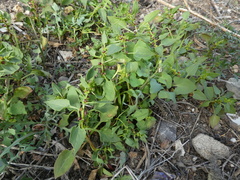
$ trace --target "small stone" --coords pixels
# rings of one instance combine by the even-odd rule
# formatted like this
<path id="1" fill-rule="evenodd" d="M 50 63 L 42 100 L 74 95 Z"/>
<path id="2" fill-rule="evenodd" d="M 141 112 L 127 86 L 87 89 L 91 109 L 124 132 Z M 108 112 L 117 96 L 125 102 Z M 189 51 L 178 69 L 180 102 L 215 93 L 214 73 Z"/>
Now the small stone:
<path id="1" fill-rule="evenodd" d="M 58 79 L 58 82 L 64 81 L 68 81 L 68 78 L 64 76 L 60 76 Z"/>
<path id="2" fill-rule="evenodd" d="M 227 90 L 234 93 L 233 98 L 234 96 L 234 98 L 239 100 L 240 98 L 240 79 L 238 79 L 238 80 L 234 78 L 230 78 L 227 82 L 226 84 Z"/>
<path id="3" fill-rule="evenodd" d="M 192 139 L 192 142 L 193 146 L 199 155 L 208 160 L 215 159 L 220 159 L 228 157 L 230 154 L 230 152 L 229 147 L 228 147 L 211 137 L 207 135 L 202 134 L 198 134 L 195 138 Z"/>

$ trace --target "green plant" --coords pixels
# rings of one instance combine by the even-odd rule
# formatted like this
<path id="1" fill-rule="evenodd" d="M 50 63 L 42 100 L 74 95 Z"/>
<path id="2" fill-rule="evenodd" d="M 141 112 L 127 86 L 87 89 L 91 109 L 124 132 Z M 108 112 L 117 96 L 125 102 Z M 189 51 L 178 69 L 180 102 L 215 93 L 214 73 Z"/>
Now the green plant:
<path id="1" fill-rule="evenodd" d="M 6 13 L 0 13 L 1 26 L 8 33 L 0 34 L 0 53 L 0 115 L 1 125 L 0 134 L 1 142 L 4 146 L 1 155 L 0 168 L 2 172 L 8 163 L 19 157 L 10 151 L 11 147 L 18 145 L 27 150 L 38 146 L 34 144 L 26 145 L 32 137 L 32 133 L 27 134 L 26 131 L 32 131 L 29 125 L 33 125 L 38 122 L 43 123 L 46 127 L 41 133 L 49 140 L 51 136 L 48 130 L 49 126 L 58 126 L 68 137 L 72 148 L 61 151 L 54 165 L 54 174 L 56 178 L 67 172 L 70 168 L 78 152 L 88 144 L 92 151 L 92 158 L 103 174 L 112 175 L 102 166 L 108 163 L 110 159 L 114 157 L 116 151 L 127 151 L 127 147 L 138 148 L 140 141 L 147 142 L 147 130 L 154 125 L 156 120 L 153 116 L 150 108 L 155 102 L 155 98 L 176 102 L 183 99 L 189 100 L 194 99 L 199 101 L 200 106 L 210 109 L 214 115 L 210 117 L 210 124 L 213 128 L 219 121 L 221 113 L 234 112 L 234 100 L 229 93 L 225 93 L 214 84 L 216 77 L 220 76 L 219 65 L 216 58 L 213 65 L 209 65 L 209 60 L 213 58 L 212 54 L 217 48 L 222 49 L 227 42 L 227 38 L 223 41 L 212 35 L 201 33 L 207 42 L 208 47 L 205 51 L 200 53 L 193 48 L 192 33 L 198 29 L 200 24 L 188 22 L 189 12 L 183 13 L 180 21 L 175 20 L 174 15 L 179 9 L 166 10 L 162 14 L 157 10 L 145 16 L 143 21 L 138 24 L 136 17 L 139 8 L 137 0 L 131 3 L 120 3 L 117 7 L 110 0 L 104 0 L 100 2 L 96 0 L 69 0 L 45 1 L 21 0 L 29 4 L 27 8 L 31 14 L 17 13 L 17 20 L 22 21 L 26 30 L 27 35 L 23 36 L 14 30 L 10 16 Z M 39 85 L 38 76 L 51 77 L 45 65 L 48 46 L 48 40 L 53 39 L 75 49 L 81 48 L 81 52 L 88 52 L 92 66 L 87 72 L 86 76 L 80 78 L 80 82 L 77 87 L 63 81 L 58 83 Z M 31 114 L 39 109 L 43 112 L 36 122 L 29 121 Z M 55 72 L 68 71 L 63 68 L 59 68 Z M 93 136 L 97 137 L 98 143 L 94 143 Z M 39 103 L 32 103 L 36 98 Z M 69 125 L 74 120 L 74 126 Z M 38 145 L 42 142 L 41 138 Z"/>
<path id="2" fill-rule="evenodd" d="M 64 172 L 55 168 L 55 177 L 62 175 L 69 169 L 74 159 L 74 154 L 76 154 L 84 141 L 88 142 L 94 152 L 92 157 L 95 162 L 100 165 L 108 162 L 108 159 L 112 157 L 115 150 L 126 151 L 125 145 L 139 149 L 139 140 L 146 141 L 147 130 L 155 124 L 155 119 L 151 114 L 149 107 L 153 104 L 156 97 L 174 101 L 175 102 L 180 99 L 188 99 L 192 97 L 198 100 L 205 101 L 202 106 L 215 108 L 215 116 L 220 112 L 219 106 L 224 107 L 224 111 L 233 111 L 233 105 L 227 104 L 235 102 L 227 96 L 220 96 L 220 90 L 215 86 L 211 87 L 208 81 L 212 80 L 219 75 L 208 70 L 206 61 L 207 57 L 195 55 L 196 51 L 191 47 L 192 41 L 187 38 L 188 33 L 197 28 L 198 24 L 191 24 L 186 21 L 189 15 L 187 12 L 182 15 L 183 18 L 179 23 L 172 17 L 177 10 L 177 8 L 165 12 L 159 17 L 159 11 L 155 11 L 147 15 L 142 23 L 133 26 L 127 22 L 133 22 L 133 20 L 120 19 L 118 16 L 111 15 L 107 16 L 111 29 L 103 29 L 100 38 L 94 40 L 94 49 L 88 50 L 92 58 L 92 68 L 89 69 L 85 77 L 81 77 L 79 87 L 75 87 L 65 84 L 63 90 L 54 84 L 52 84 L 54 95 L 45 103 L 55 111 L 65 111 L 59 126 L 68 125 L 68 119 L 72 113 L 75 113 L 79 121 L 78 125 L 71 130 L 69 141 L 70 141 L 74 149 L 63 151 L 59 156 L 54 167 L 65 166 Z M 101 143 L 101 147 L 94 147 L 90 135 L 97 132 Z M 187 58 L 187 62 L 180 62 L 178 59 L 183 56 Z M 79 140 L 77 145 L 73 141 L 76 137 Z M 71 161 L 65 162 L 66 157 L 70 157 Z M 155 23 L 151 22 L 155 19 Z"/>

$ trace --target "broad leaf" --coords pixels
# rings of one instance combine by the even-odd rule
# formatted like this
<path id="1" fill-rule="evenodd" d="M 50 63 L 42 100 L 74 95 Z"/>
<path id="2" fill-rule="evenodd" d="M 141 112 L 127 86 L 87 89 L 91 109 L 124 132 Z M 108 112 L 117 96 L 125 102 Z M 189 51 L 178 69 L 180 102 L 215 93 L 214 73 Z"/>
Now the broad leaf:
<path id="1" fill-rule="evenodd" d="M 70 106 L 70 104 L 69 100 L 65 99 L 55 99 L 57 100 L 53 100 L 45 101 L 45 102 L 49 107 L 56 111 L 61 111 L 61 110 Z"/>
<path id="2" fill-rule="evenodd" d="M 21 86 L 23 87 L 19 87 L 15 89 L 14 94 L 15 97 L 24 98 L 26 98 L 33 90 L 28 86 Z"/>
<path id="3" fill-rule="evenodd" d="M 172 87 L 172 77 L 168 74 L 166 72 L 162 72 L 162 74 L 160 78 L 159 77 L 158 82 L 163 83 L 161 84 L 165 84 L 168 89 Z"/>
<path id="4" fill-rule="evenodd" d="M 156 10 L 148 14 L 144 17 L 144 23 L 147 23 L 153 20 L 160 12 L 160 10 Z"/>
<path id="5" fill-rule="evenodd" d="M 205 87 L 204 90 L 204 92 L 206 96 L 208 99 L 208 100 L 212 100 L 214 97 L 214 88 L 212 87 Z"/>
<path id="6" fill-rule="evenodd" d="M 80 101 L 79 96 L 75 88 L 76 87 L 71 86 L 68 91 L 67 95 L 67 99 L 69 100 L 71 106 L 73 106 L 79 109 L 80 107 Z"/>
<path id="7" fill-rule="evenodd" d="M 62 118 L 59 122 L 58 126 L 61 127 L 65 127 L 69 124 L 68 120 L 70 115 L 66 114 L 64 114 L 63 113 Z"/>
<path id="8" fill-rule="evenodd" d="M 61 96 L 62 96 L 62 92 L 60 91 L 62 91 L 60 87 L 59 87 L 54 83 L 52 83 L 52 88 L 54 95 Z"/>
<path id="9" fill-rule="evenodd" d="M 86 81 L 88 81 L 94 77 L 97 73 L 96 69 L 94 67 L 90 68 L 87 72 L 86 77 Z"/>
<path id="10" fill-rule="evenodd" d="M 138 62 L 128 62 L 126 65 L 126 71 L 129 73 L 136 72 L 138 69 Z"/>
<path id="11" fill-rule="evenodd" d="M 69 142 L 72 144 L 73 148 L 75 151 L 76 152 L 78 151 L 85 140 L 86 136 L 86 131 L 84 129 L 80 129 L 80 127 L 78 126 L 74 127 L 73 127 L 70 134 Z"/>
<path id="12" fill-rule="evenodd" d="M 80 1 L 83 5 L 86 10 L 86 8 L 88 0 L 77 0 Z"/>
<path id="13" fill-rule="evenodd" d="M 105 45 L 108 41 L 108 39 L 105 31 L 103 31 L 101 38 L 102 44 Z"/>
<path id="14" fill-rule="evenodd" d="M 71 167 L 73 163 L 75 158 L 75 154 L 74 149 L 72 150 L 65 150 L 60 153 L 57 159 L 54 164 L 54 177 L 57 178 L 65 174 Z"/>
<path id="15" fill-rule="evenodd" d="M 209 119 L 209 123 L 212 128 L 213 128 L 219 124 L 220 118 L 220 117 L 214 114 L 215 115 L 212 115 Z"/>
<path id="16" fill-rule="evenodd" d="M 176 100 L 175 96 L 176 96 L 174 92 L 162 91 L 161 90 L 158 94 L 158 98 L 163 99 L 168 99 L 174 101 L 172 102 L 176 102 Z"/>
<path id="17" fill-rule="evenodd" d="M 74 1 L 72 0 L 62 0 L 61 3 L 63 5 L 68 5 L 72 3 Z"/>
<path id="18" fill-rule="evenodd" d="M 127 25 L 126 22 L 116 17 L 112 16 L 108 16 L 108 19 L 112 27 L 112 29 L 115 33 L 120 34 L 121 34 L 121 29 L 126 28 Z"/>
<path id="19" fill-rule="evenodd" d="M 199 66 L 199 63 L 195 63 L 191 65 L 186 68 L 187 76 L 187 77 L 190 76 L 195 76 Z"/>
<path id="20" fill-rule="evenodd" d="M 170 46 L 175 43 L 178 39 L 176 38 L 166 38 L 161 41 L 161 45 L 166 46 Z"/>
<path id="21" fill-rule="evenodd" d="M 133 117 L 138 121 L 142 120 L 149 116 L 149 109 L 138 109 L 135 111 L 136 112 L 132 114 L 132 118 Z"/>
<path id="22" fill-rule="evenodd" d="M 25 107 L 22 101 L 19 101 L 16 103 L 11 104 L 9 108 L 8 109 L 8 113 L 12 115 L 27 114 L 26 109 L 25 111 Z"/>
<path id="23" fill-rule="evenodd" d="M 196 89 L 196 87 L 195 83 L 188 79 L 179 77 L 174 77 L 174 82 L 175 86 L 177 86 L 174 91 L 177 94 L 188 94 L 192 92 Z"/>
<path id="24" fill-rule="evenodd" d="M 111 119 L 117 114 L 118 106 L 115 106 L 111 104 L 107 103 L 108 104 L 104 104 L 100 106 L 99 104 L 96 106 L 95 107 L 96 110 L 100 112 L 100 115 L 101 121 L 106 122 L 110 119 Z"/>
<path id="25" fill-rule="evenodd" d="M 146 60 L 152 59 L 150 58 L 156 54 L 154 53 L 153 53 L 148 45 L 144 42 L 140 40 L 139 40 L 134 47 L 133 51 L 134 59 L 139 60 L 143 59 Z"/>
<path id="26" fill-rule="evenodd" d="M 107 47 L 107 55 L 111 55 L 120 51 L 124 48 L 117 44 L 111 44 L 111 45 Z"/>
<path id="27" fill-rule="evenodd" d="M 113 101 L 115 98 L 115 93 L 116 95 L 115 88 L 115 84 L 111 81 L 106 80 L 103 86 L 103 89 L 105 94 L 105 98 L 110 101 Z"/>
<path id="28" fill-rule="evenodd" d="M 193 98 L 197 100 L 202 100 L 200 101 L 208 100 L 206 96 L 202 91 L 198 90 L 197 90 L 193 92 Z"/>
<path id="29" fill-rule="evenodd" d="M 133 87 L 137 87 L 142 85 L 145 81 L 143 79 L 139 78 L 137 78 L 135 73 L 132 73 L 130 76 L 130 85 Z"/>
<path id="30" fill-rule="evenodd" d="M 102 129 L 99 131 L 101 142 L 112 143 L 116 142 L 120 142 L 121 140 L 113 130 L 109 129 Z"/>
<path id="31" fill-rule="evenodd" d="M 163 89 L 162 85 L 157 82 L 156 79 L 151 79 L 150 82 L 150 92 L 151 94 L 156 93 L 157 93 L 162 89 Z"/>

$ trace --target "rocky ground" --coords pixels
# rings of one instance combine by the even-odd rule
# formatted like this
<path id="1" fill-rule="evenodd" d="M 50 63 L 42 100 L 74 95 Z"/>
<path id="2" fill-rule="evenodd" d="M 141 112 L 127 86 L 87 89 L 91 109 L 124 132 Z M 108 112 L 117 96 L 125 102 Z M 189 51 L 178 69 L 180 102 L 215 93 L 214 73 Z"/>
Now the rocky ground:
<path id="1" fill-rule="evenodd" d="M 109 167 L 107 168 L 117 174 L 112 179 L 117 178 L 119 174 L 123 174 L 130 175 L 133 180 L 143 180 L 148 179 L 152 180 L 191 179 L 197 180 L 204 179 L 212 180 L 219 179 L 224 179 L 235 180 L 240 179 L 240 126 L 233 122 L 230 116 L 223 116 L 218 126 L 214 129 L 209 127 L 208 119 L 212 113 L 207 109 L 203 109 L 199 108 L 197 103 L 193 101 L 190 102 L 182 101 L 175 104 L 158 99 L 156 104 L 152 109 L 158 122 L 156 126 L 149 131 L 148 142 L 144 144 L 138 149 L 131 149 L 128 155 L 128 160 L 125 166 L 120 169 L 116 169 Z M 172 5 L 179 5 L 187 9 L 189 7 L 194 11 L 208 18 L 213 22 L 220 23 L 224 21 L 233 26 L 236 30 L 240 30 L 240 0 L 187 0 L 188 4 L 180 0 L 165 0 Z M 12 169 L 5 175 L 3 179 L 9 177 L 18 179 L 23 172 L 36 179 L 54 179 L 52 169 L 43 167 L 53 167 L 53 163 L 55 159 L 55 152 L 53 150 L 42 157 L 36 151 L 30 152 L 28 157 L 23 158 L 23 164 L 30 164 L 33 160 L 37 161 L 40 157 L 41 160 L 37 167 L 29 166 L 28 168 L 16 165 L 12 165 Z M 65 175 L 62 179 L 97 179 L 96 172 L 92 167 L 90 160 L 86 158 L 79 161 L 81 163 L 76 163 L 69 173 Z M 140 21 L 143 15 L 156 9 L 161 9 L 166 6 L 156 1 L 140 1 L 141 5 L 141 12 L 139 17 Z M 1 0 L 0 5 L 0 9 L 11 12 L 16 2 L 15 0 Z M 230 77 L 233 73 L 230 69 L 225 75 Z M 238 111 L 238 115 L 240 115 L 239 100 L 236 104 Z M 239 96 L 239 88 L 234 95 Z M 225 83 L 221 83 L 220 86 L 225 88 Z M 197 22 L 200 18 L 193 16 Z M 237 72 L 239 75 L 239 65 Z M 232 117 L 233 120 L 237 118 Z"/>

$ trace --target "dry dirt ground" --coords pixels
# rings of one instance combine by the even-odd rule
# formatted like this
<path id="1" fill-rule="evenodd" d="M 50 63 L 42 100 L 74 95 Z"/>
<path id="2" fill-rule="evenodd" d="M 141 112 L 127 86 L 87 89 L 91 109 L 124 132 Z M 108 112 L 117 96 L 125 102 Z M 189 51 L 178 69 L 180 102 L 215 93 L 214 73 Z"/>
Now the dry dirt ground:
<path id="1" fill-rule="evenodd" d="M 155 127 L 149 131 L 148 143 L 142 144 L 140 149 L 130 149 L 128 155 L 126 165 L 121 170 L 114 162 L 106 168 L 111 172 L 120 174 L 131 175 L 130 179 L 139 180 L 147 179 L 152 180 L 165 180 L 180 179 L 184 180 L 188 179 L 195 180 L 206 180 L 221 179 L 236 180 L 240 179 L 240 138 L 239 129 L 232 125 L 230 120 L 226 117 L 223 117 L 218 127 L 214 129 L 209 127 L 208 120 L 212 113 L 205 109 L 200 109 L 194 101 L 190 102 L 182 101 L 175 104 L 158 100 L 157 105 L 153 107 L 153 111 L 158 121 Z M 25 155 L 19 164 L 12 165 L 9 171 L 4 175 L 3 179 L 21 179 L 24 175 L 33 179 L 53 179 L 53 164 L 56 159 L 54 148 L 50 148 L 48 152 L 43 156 L 36 151 Z M 240 30 L 240 0 L 186 0 L 191 9 L 208 18 L 214 22 L 220 23 L 226 21 L 237 29 L 235 30 Z M 200 133 L 206 134 L 230 148 L 230 155 L 222 159 L 205 159 L 200 156 L 193 147 L 192 143 L 192 139 Z M 87 179 L 92 180 L 101 178 L 95 176 L 96 170 L 93 166 L 89 158 L 79 158 L 75 163 L 72 169 L 64 176 L 60 179 L 84 180 Z M 151 11 L 160 8 L 165 7 L 155 1 L 141 1 L 141 14 L 146 14 Z M 0 0 L 0 9 L 11 12 L 13 7 L 17 2 L 14 0 Z M 173 141 L 177 139 L 181 142 L 185 152 L 181 155 L 175 148 Z M 172 5 L 181 5 L 181 7 L 187 8 L 183 0 L 165 0 Z M 172 139 L 162 139 L 161 134 L 166 128 L 170 129 Z M 26 164 L 38 164 L 34 166 Z M 106 180 L 112 178 L 104 178 Z M 240 112 L 238 107 L 238 114 Z M 236 141 L 230 140 L 235 139 Z"/>

